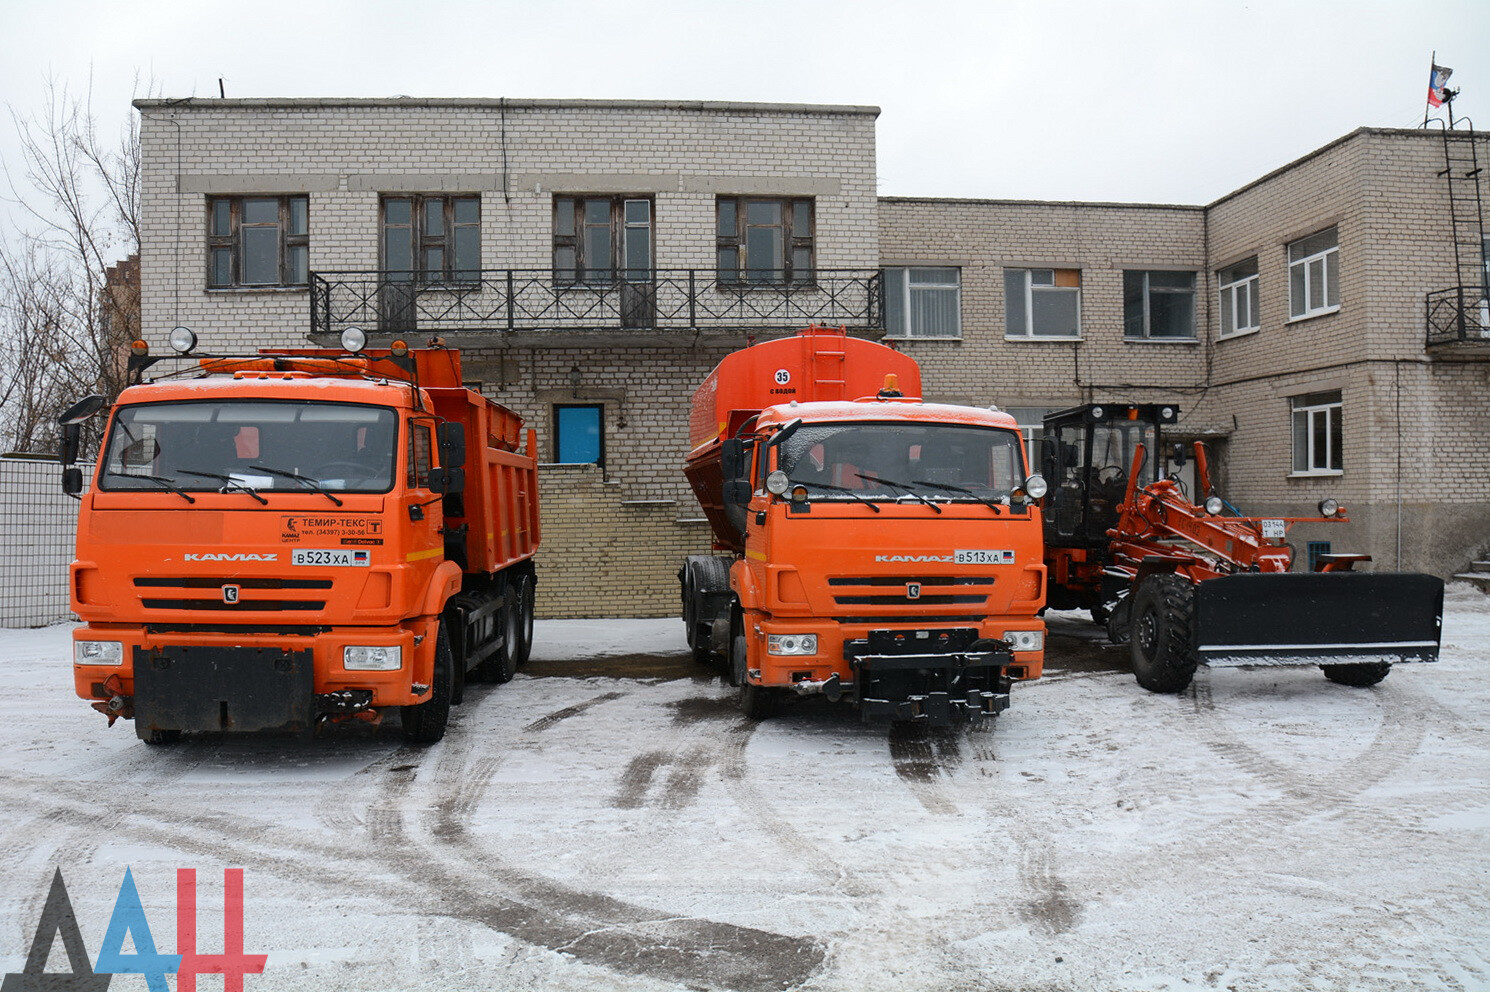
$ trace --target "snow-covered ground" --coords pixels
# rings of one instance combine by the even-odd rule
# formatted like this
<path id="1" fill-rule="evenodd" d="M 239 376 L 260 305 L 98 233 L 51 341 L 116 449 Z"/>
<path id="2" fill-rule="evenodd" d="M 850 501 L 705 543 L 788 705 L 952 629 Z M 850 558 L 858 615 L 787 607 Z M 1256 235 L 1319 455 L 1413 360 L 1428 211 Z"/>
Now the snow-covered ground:
<path id="1" fill-rule="evenodd" d="M 612 989 L 1009 990 L 1490 988 L 1490 598 L 1451 587 L 1441 663 L 1401 667 L 1371 690 L 1334 686 L 1313 669 L 1203 670 L 1179 697 L 1146 694 L 1078 615 L 1053 615 L 1048 677 L 1016 687 L 1013 704 L 991 730 L 928 732 L 859 725 L 850 711 L 812 703 L 757 725 L 737 715 L 730 692 L 687 658 L 677 620 L 540 622 L 534 660 L 511 685 L 471 687 L 442 744 L 405 747 L 395 725 L 338 727 L 314 741 L 269 737 L 188 740 L 172 748 L 146 748 L 123 722 L 111 729 L 71 692 L 68 627 L 4 631 L 0 641 L 0 722 L 9 743 L 0 753 L 0 970 L 21 971 L 56 867 L 62 870 L 90 958 L 97 957 L 126 867 L 131 868 L 158 950 L 176 950 L 176 869 L 198 869 L 200 949 L 221 949 L 223 867 L 245 868 L 245 951 L 269 956 L 245 989 Z M 142 976 L 118 975 L 112 990 L 145 989 Z M 66 970 L 60 939 L 50 967 Z"/>

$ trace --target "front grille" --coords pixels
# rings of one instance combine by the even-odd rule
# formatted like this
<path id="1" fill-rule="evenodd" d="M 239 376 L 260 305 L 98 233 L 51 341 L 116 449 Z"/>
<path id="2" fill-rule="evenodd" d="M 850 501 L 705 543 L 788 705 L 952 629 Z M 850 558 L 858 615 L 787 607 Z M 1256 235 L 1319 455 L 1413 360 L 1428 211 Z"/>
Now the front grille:
<path id="1" fill-rule="evenodd" d="M 276 577 L 220 577 L 198 576 L 176 577 L 136 577 L 132 582 L 136 588 L 220 588 L 225 585 L 235 585 L 243 589 L 328 589 L 332 587 L 332 579 L 300 579 Z"/>
<path id="2" fill-rule="evenodd" d="M 144 598 L 141 604 L 148 609 L 199 611 L 257 612 L 317 611 L 325 608 L 325 601 L 299 600 L 268 600 L 246 599 L 231 604 L 218 600 L 194 599 L 152 599 Z"/>
<path id="3" fill-rule="evenodd" d="M 977 576 L 969 577 L 933 575 L 929 576 L 887 576 L 835 577 L 827 579 L 829 586 L 844 589 L 844 594 L 834 595 L 834 603 L 843 606 L 918 606 L 922 607 L 963 606 L 985 605 L 995 582 L 994 576 Z M 908 596 L 908 588 L 913 585 L 921 587 L 920 594 L 915 597 Z M 887 588 L 899 588 L 898 594 L 888 594 Z"/>
<path id="4" fill-rule="evenodd" d="M 140 590 L 217 590 L 220 594 L 213 598 L 150 598 L 142 592 L 141 603 L 145 609 L 189 611 L 252 612 L 305 612 L 324 610 L 326 600 L 306 600 L 251 597 L 249 591 L 329 590 L 333 585 L 333 580 L 322 578 L 292 578 L 272 576 L 147 576 L 133 578 L 133 585 Z M 219 592 L 226 586 L 236 586 L 242 593 L 236 602 L 225 602 Z"/>

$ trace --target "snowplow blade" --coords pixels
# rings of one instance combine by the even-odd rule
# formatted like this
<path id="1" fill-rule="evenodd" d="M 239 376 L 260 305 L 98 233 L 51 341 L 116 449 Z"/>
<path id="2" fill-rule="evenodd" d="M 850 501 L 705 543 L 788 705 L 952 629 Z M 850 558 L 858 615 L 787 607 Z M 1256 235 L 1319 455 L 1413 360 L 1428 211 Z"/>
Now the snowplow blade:
<path id="1" fill-rule="evenodd" d="M 1198 660 L 1211 666 L 1282 665 L 1432 662 L 1438 659 L 1442 617 L 1443 581 L 1435 576 L 1415 573 L 1316 573 L 1240 574 L 1202 581 L 1196 588 L 1194 628 Z"/>

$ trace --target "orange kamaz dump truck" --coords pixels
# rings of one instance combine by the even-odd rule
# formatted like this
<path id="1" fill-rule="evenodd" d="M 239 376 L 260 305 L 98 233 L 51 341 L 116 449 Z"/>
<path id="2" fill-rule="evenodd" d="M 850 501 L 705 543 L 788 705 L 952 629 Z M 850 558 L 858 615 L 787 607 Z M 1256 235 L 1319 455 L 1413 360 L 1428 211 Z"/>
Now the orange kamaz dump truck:
<path id="1" fill-rule="evenodd" d="M 1039 677 L 1043 667 L 1045 574 L 1039 500 L 1045 483 L 1029 472 L 1015 419 L 994 410 L 922 402 L 919 370 L 912 358 L 879 344 L 849 337 L 840 329 L 811 327 L 793 337 L 761 343 L 727 356 L 694 392 L 686 473 L 725 556 L 692 556 L 679 574 L 688 641 L 699 661 L 722 660 L 727 679 L 740 686 L 741 709 L 751 718 L 767 717 L 783 697 L 819 693 L 856 704 L 865 720 L 920 721 L 933 725 L 992 717 L 1007 707 L 1012 680 Z"/>
<path id="2" fill-rule="evenodd" d="M 64 489 L 81 498 L 75 561 L 71 567 L 71 607 L 84 623 L 74 633 L 75 692 L 111 719 L 131 717 L 142 740 L 162 744 L 188 732 L 307 730 L 323 719 L 373 719 L 392 708 L 400 711 L 404 736 L 419 743 L 439 740 L 468 675 L 506 682 L 530 648 L 539 524 L 534 433 L 513 413 L 463 386 L 458 353 L 448 350 L 363 350 L 355 340 L 350 349 L 265 350 L 249 358 L 201 358 L 191 369 L 126 388 L 110 414 L 91 488 L 74 466 L 79 424 L 103 404 L 92 396 L 64 415 Z M 138 341 L 132 365 L 142 371 L 155 361 Z"/>

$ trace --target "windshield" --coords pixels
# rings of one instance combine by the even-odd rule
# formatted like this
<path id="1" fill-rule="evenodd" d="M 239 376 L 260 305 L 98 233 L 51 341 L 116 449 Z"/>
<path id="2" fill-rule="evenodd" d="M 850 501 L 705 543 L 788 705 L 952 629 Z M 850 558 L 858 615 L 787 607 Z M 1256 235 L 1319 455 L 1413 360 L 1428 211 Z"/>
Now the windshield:
<path id="1" fill-rule="evenodd" d="M 956 501 L 1007 499 L 1013 489 L 1023 483 L 1021 439 L 1017 431 L 931 423 L 833 423 L 802 426 L 779 446 L 778 466 L 795 483 L 805 484 L 812 499 L 886 498 L 891 499 L 915 494 L 920 497 Z"/>
<path id="2" fill-rule="evenodd" d="M 132 405 L 119 409 L 110 432 L 99 486 L 105 490 L 181 489 L 194 491 L 251 490 L 306 492 L 311 487 L 340 491 L 385 492 L 392 488 L 396 457 L 397 414 L 389 408 L 344 403 L 253 400 L 169 402 Z"/>

